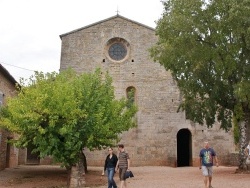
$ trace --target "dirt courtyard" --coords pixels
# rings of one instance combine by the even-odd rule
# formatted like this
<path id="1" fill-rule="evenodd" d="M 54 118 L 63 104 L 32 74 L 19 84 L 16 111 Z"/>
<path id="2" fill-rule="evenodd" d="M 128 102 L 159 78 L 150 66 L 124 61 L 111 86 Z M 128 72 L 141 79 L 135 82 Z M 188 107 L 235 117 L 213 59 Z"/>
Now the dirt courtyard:
<path id="1" fill-rule="evenodd" d="M 160 167 L 147 166 L 143 167 L 130 167 L 135 177 L 127 180 L 128 184 L 128 188 L 204 188 L 203 183 L 203 178 L 198 167 L 183 167 L 175 168 L 162 166 Z M 66 170 L 59 167 L 60 166 L 34 165 L 24 165 L 16 168 L 0 171 L 0 188 L 8 187 L 11 188 L 66 188 L 67 174 Z M 237 167 L 222 167 L 214 167 L 214 175 L 212 183 L 214 188 L 220 188 L 224 187 L 229 188 L 250 188 L 250 173 L 247 174 L 235 173 Z M 86 187 L 97 188 L 107 188 L 107 180 L 105 176 L 101 176 L 102 167 L 88 167 L 89 172 L 86 176 Z M 118 187 L 119 187 L 118 175 L 116 172 L 115 177 Z"/>

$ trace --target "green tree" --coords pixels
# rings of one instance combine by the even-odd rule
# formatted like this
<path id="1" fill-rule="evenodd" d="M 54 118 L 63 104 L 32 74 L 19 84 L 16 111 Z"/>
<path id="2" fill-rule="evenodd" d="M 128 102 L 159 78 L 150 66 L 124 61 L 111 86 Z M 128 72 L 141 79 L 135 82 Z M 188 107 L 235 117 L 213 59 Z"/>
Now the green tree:
<path id="1" fill-rule="evenodd" d="M 221 127 L 227 131 L 232 128 L 232 118 L 234 117 L 239 124 L 240 134 L 240 160 L 239 167 L 241 170 L 244 166 L 244 148 L 250 135 L 246 135 L 249 129 L 250 107 L 249 108 L 250 97 L 250 0 L 166 0 L 164 3 L 164 12 L 157 24 L 156 32 L 158 36 L 158 43 L 150 50 L 154 60 L 159 62 L 164 66 L 166 70 L 170 70 L 179 87 L 184 99 L 181 104 L 179 110 L 185 110 L 188 118 L 193 121 L 201 124 L 205 124 L 209 127 L 217 121 L 221 122 Z"/>
<path id="2" fill-rule="evenodd" d="M 137 110 L 135 106 L 131 105 L 127 108 L 128 101 L 124 99 L 115 99 L 113 86 L 111 77 L 107 74 L 103 75 L 99 69 L 94 73 L 78 75 L 71 70 L 66 71 L 59 74 L 55 73 L 37 73 L 29 80 L 28 84 L 21 83 L 18 96 L 8 100 L 7 107 L 2 109 L 0 119 L 2 124 L 11 131 L 19 134 L 20 136 L 16 143 L 19 147 L 27 147 L 29 143 L 35 146 L 34 152 L 39 152 L 41 157 L 52 156 L 55 161 L 60 163 L 70 171 L 72 167 L 78 164 L 84 164 L 80 159 L 84 159 L 82 150 L 83 148 L 96 149 L 101 149 L 116 144 L 119 139 L 119 134 L 134 126 L 133 118 Z M 78 168 L 80 172 L 85 173 L 84 169 Z M 83 180 L 79 180 L 76 184 L 80 184 Z"/>

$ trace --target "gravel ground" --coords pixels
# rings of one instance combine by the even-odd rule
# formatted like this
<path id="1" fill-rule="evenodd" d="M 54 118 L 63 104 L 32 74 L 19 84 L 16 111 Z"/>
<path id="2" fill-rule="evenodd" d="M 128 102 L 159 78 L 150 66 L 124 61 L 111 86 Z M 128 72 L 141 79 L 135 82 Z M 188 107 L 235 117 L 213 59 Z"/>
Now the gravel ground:
<path id="1" fill-rule="evenodd" d="M 185 167 L 175 168 L 162 166 L 160 167 L 147 166 L 143 167 L 130 167 L 135 177 L 127 180 L 128 184 L 128 188 L 204 188 L 203 181 L 203 177 L 198 167 Z M 59 188 L 66 187 L 67 175 L 66 171 L 58 166 L 53 166 L 41 165 L 39 166 L 20 166 L 17 168 L 0 171 L 0 188 L 8 187 L 15 188 Z M 214 175 L 212 183 L 214 188 L 250 188 L 250 174 L 235 173 L 237 167 L 225 167 L 214 167 Z M 102 176 L 101 177 L 102 167 L 88 167 L 90 173 L 86 175 L 87 187 L 95 188 L 107 188 L 106 177 Z M 118 187 L 119 187 L 118 175 L 116 172 L 115 177 Z"/>

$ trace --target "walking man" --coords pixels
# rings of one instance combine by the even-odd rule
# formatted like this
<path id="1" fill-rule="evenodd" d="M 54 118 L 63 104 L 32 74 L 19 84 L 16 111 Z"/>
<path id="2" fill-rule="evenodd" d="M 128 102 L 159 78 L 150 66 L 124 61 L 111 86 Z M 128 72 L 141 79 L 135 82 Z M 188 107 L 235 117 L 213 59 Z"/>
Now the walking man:
<path id="1" fill-rule="evenodd" d="M 200 169 L 202 169 L 202 173 L 204 177 L 204 180 L 205 188 L 213 188 L 211 184 L 212 180 L 213 168 L 213 161 L 215 160 L 217 168 L 218 166 L 218 160 L 215 152 L 211 147 L 210 149 L 208 141 L 205 141 L 204 144 L 204 148 L 200 150 Z"/>
<path id="2" fill-rule="evenodd" d="M 124 145 L 123 144 L 119 144 L 118 147 L 119 152 L 117 166 L 116 164 L 116 169 L 117 171 L 119 167 L 119 176 L 121 183 L 121 187 L 119 188 L 127 188 L 127 185 L 125 175 L 126 171 L 129 171 L 130 165 L 130 160 L 129 155 L 126 151 L 125 153 Z"/>

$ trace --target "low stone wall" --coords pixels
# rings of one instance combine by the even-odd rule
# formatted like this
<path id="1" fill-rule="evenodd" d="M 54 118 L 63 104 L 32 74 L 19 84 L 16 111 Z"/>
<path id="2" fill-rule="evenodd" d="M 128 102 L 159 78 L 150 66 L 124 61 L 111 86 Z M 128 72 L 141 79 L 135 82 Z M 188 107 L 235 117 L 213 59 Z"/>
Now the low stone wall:
<path id="1" fill-rule="evenodd" d="M 27 149 L 25 148 L 26 149 L 21 149 L 20 147 L 18 157 L 18 165 L 22 165 L 26 164 L 27 156 Z"/>
<path id="2" fill-rule="evenodd" d="M 234 166 L 238 166 L 239 162 L 239 153 L 237 152 L 233 152 L 235 153 L 230 153 L 229 158 L 229 159 L 230 164 L 228 165 Z"/>
<path id="3" fill-rule="evenodd" d="M 52 157 L 48 156 L 47 157 L 40 159 L 40 165 L 53 165 L 54 164 L 53 161 Z"/>

